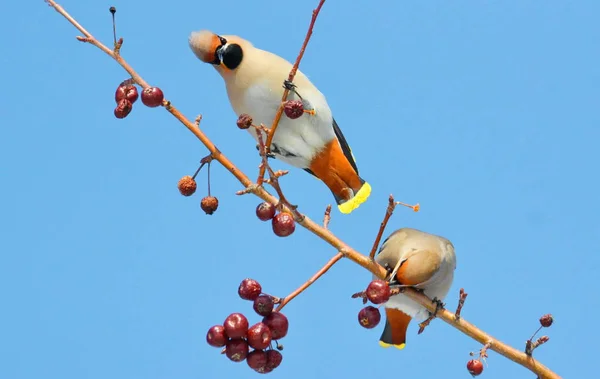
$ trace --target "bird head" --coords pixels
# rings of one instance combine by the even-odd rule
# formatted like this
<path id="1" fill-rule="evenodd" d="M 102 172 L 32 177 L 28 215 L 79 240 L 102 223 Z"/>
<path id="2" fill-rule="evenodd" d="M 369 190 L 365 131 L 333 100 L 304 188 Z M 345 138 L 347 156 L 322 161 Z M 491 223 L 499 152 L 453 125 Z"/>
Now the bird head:
<path id="1" fill-rule="evenodd" d="M 213 65 L 219 72 L 231 70 L 234 70 L 241 64 L 244 54 L 242 46 L 245 42 L 236 36 L 221 36 L 207 30 L 203 30 L 196 32 L 192 32 L 189 38 L 189 46 L 197 57 L 202 61 Z"/>

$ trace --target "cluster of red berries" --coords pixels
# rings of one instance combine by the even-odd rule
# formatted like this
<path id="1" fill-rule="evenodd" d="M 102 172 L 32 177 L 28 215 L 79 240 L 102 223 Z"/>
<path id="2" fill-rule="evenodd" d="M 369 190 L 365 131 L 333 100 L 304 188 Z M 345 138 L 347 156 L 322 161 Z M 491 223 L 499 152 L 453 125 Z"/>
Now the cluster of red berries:
<path id="1" fill-rule="evenodd" d="M 138 99 L 138 91 L 132 80 L 130 79 L 122 82 L 118 87 L 115 93 L 115 100 L 117 105 L 114 111 L 114 116 L 120 119 L 127 117 L 126 116 L 131 112 L 133 105 Z M 156 107 L 162 104 L 164 97 L 162 90 L 157 87 L 149 87 L 142 91 L 141 99 L 143 104 L 149 107 Z"/>
<path id="2" fill-rule="evenodd" d="M 292 234 L 295 230 L 295 221 L 292 215 L 286 212 L 281 212 L 276 214 L 276 206 L 268 202 L 263 202 L 258 205 L 256 209 L 256 216 L 262 221 L 266 221 L 271 220 L 273 232 L 280 237 L 286 237 Z"/>
<path id="3" fill-rule="evenodd" d="M 391 296 L 391 289 L 386 281 L 377 279 L 370 282 L 365 292 L 366 299 L 367 299 L 374 304 L 382 304 L 388 301 Z M 358 321 L 360 325 L 367 329 L 371 329 L 377 326 L 382 318 L 378 308 L 371 306 L 366 306 L 358 312 Z"/>
<path id="4" fill-rule="evenodd" d="M 178 183 L 178 188 L 180 192 L 184 196 L 190 196 L 194 194 L 197 188 L 197 184 L 194 177 L 188 175 L 181 178 Z M 211 215 L 217 210 L 219 202 L 217 198 L 209 195 L 210 196 L 206 196 L 202 199 L 200 204 L 201 208 L 206 214 Z"/>
<path id="5" fill-rule="evenodd" d="M 238 289 L 239 296 L 243 299 L 253 301 L 253 307 L 256 313 L 263 317 L 262 322 L 257 323 L 250 327 L 247 319 L 242 313 L 232 313 L 227 317 L 222 325 L 216 325 L 210 328 L 206 337 L 207 343 L 214 347 L 225 347 L 224 352 L 231 361 L 238 362 L 246 360 L 249 367 L 259 373 L 269 373 L 279 366 L 282 360 L 282 355 L 279 351 L 272 348 L 271 343 L 286 336 L 288 331 L 288 320 L 284 315 L 278 312 L 273 312 L 274 304 L 273 298 L 266 294 L 262 294 L 262 286 L 254 279 L 244 279 Z M 278 350 L 283 348 L 277 344 Z"/>

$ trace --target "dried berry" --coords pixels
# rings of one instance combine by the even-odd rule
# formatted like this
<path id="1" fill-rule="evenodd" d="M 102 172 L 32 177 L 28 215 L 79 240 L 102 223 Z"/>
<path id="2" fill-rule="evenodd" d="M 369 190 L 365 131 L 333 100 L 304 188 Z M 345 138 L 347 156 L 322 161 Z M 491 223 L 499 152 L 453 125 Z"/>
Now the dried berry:
<path id="1" fill-rule="evenodd" d="M 247 341 L 250 346 L 255 349 L 266 349 L 270 344 L 272 339 L 272 335 L 271 331 L 267 325 L 261 322 L 259 322 L 248 329 L 247 336 Z"/>
<path id="2" fill-rule="evenodd" d="M 479 360 L 469 360 L 467 364 L 467 368 L 469 372 L 473 377 L 477 376 L 481 374 L 483 370 L 483 365 L 481 361 Z"/>
<path id="3" fill-rule="evenodd" d="M 252 124 L 253 120 L 251 116 L 247 114 L 242 114 L 238 117 L 237 124 L 238 128 L 243 129 L 248 129 Z"/>
<path id="4" fill-rule="evenodd" d="M 262 221 L 267 221 L 272 219 L 275 215 L 276 211 L 276 206 L 268 202 L 263 202 L 258 205 L 256 209 L 256 214 L 258 218 Z"/>
<path id="5" fill-rule="evenodd" d="M 157 87 L 149 87 L 142 91 L 141 99 L 143 104 L 149 107 L 157 107 L 162 105 L 164 99 L 164 95 L 161 89 Z"/>
<path id="6" fill-rule="evenodd" d="M 254 350 L 248 354 L 247 359 L 247 363 L 249 367 L 258 372 L 262 373 L 266 367 L 268 359 L 266 351 L 261 350 Z"/>
<path id="7" fill-rule="evenodd" d="M 359 324 L 365 328 L 370 329 L 376 327 L 381 320 L 381 316 L 380 311 L 376 308 L 372 306 L 367 306 L 359 311 L 358 318 Z"/>
<path id="8" fill-rule="evenodd" d="M 253 279 L 247 278 L 240 283 L 238 290 L 239 297 L 245 300 L 249 300 L 253 301 L 261 294 L 262 290 L 260 283 Z"/>
<path id="9" fill-rule="evenodd" d="M 292 215 L 286 212 L 283 212 L 276 215 L 272 220 L 272 227 L 275 234 L 280 237 L 285 237 L 291 235 L 295 230 L 295 222 Z"/>
<path id="10" fill-rule="evenodd" d="M 268 350 L 267 353 L 267 363 L 266 367 L 271 370 L 275 369 L 276 368 L 281 364 L 282 360 L 282 355 L 279 351 L 273 350 Z"/>
<path id="11" fill-rule="evenodd" d="M 273 310 L 274 306 L 274 302 L 271 296 L 267 295 L 260 295 L 254 300 L 253 307 L 256 313 L 262 316 L 267 316 L 271 314 Z"/>
<path id="12" fill-rule="evenodd" d="M 288 329 L 289 324 L 286 316 L 285 316 L 279 312 L 273 312 L 268 316 L 264 317 L 262 322 L 267 325 L 271 332 L 272 339 L 275 340 L 281 339 L 287 335 Z"/>
<path id="13" fill-rule="evenodd" d="M 115 117 L 120 119 L 124 118 L 131 112 L 132 108 L 132 104 L 129 100 L 125 99 L 121 99 L 114 110 L 114 113 Z"/>
<path id="14" fill-rule="evenodd" d="M 206 338 L 207 342 L 210 346 L 217 347 L 221 347 L 225 346 L 226 342 L 227 342 L 228 338 L 222 325 L 215 325 L 208 330 Z"/>
<path id="15" fill-rule="evenodd" d="M 216 197 L 210 196 L 206 196 L 201 200 L 201 204 L 200 204 L 202 209 L 206 214 L 211 215 L 217 210 L 218 206 L 218 200 Z"/>
<path id="16" fill-rule="evenodd" d="M 383 280 L 378 279 L 371 281 L 367 288 L 366 293 L 367 298 L 374 304 L 380 304 L 384 303 L 388 301 L 391 295 L 391 290 L 387 282 Z"/>
<path id="17" fill-rule="evenodd" d="M 239 339 L 235 339 L 229 340 L 226 344 L 226 350 L 225 352 L 227 357 L 231 360 L 235 362 L 239 362 L 243 361 L 247 357 L 249 350 L 248 344 L 245 340 L 237 338 Z"/>
<path id="18" fill-rule="evenodd" d="M 225 320 L 223 324 L 225 332 L 228 337 L 233 339 L 238 338 L 245 338 L 247 334 L 249 324 L 247 318 L 243 314 L 239 313 L 231 313 Z"/>
<path id="19" fill-rule="evenodd" d="M 542 327 L 549 327 L 551 326 L 553 322 L 553 318 L 551 314 L 546 314 L 541 317 L 540 320 L 539 320 Z"/>
<path id="20" fill-rule="evenodd" d="M 296 119 L 302 116 L 304 112 L 304 107 L 302 102 L 298 100 L 290 100 L 285 102 L 284 107 L 284 111 L 287 117 L 291 119 Z"/>
<path id="21" fill-rule="evenodd" d="M 183 196 L 190 196 L 196 191 L 197 185 L 195 179 L 190 176 L 184 176 L 179 180 L 178 184 L 178 188 L 180 192 Z"/>
<path id="22" fill-rule="evenodd" d="M 137 87 L 131 84 L 125 82 L 120 84 L 115 93 L 115 100 L 118 104 L 121 99 L 125 99 L 129 100 L 133 105 L 138 98 L 138 92 Z"/>

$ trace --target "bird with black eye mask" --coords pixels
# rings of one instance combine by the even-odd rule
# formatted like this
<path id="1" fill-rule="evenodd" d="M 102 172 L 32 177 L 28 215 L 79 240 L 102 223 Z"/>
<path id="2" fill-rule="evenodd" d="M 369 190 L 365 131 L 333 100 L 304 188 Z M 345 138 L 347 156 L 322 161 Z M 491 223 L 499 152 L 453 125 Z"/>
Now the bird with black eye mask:
<path id="1" fill-rule="evenodd" d="M 341 213 L 350 213 L 369 198 L 371 186 L 359 176 L 357 165 L 349 145 L 335 120 L 324 96 L 299 69 L 293 83 L 285 83 L 290 91 L 287 99 L 301 101 L 305 112 L 298 118 L 282 117 L 270 147 L 271 151 L 276 158 L 291 165 L 302 169 L 324 182 L 333 194 Z M 193 52 L 201 61 L 211 64 L 224 79 L 229 99 L 233 109 L 237 115 L 248 114 L 253 118 L 255 124 L 271 125 L 280 104 L 284 89 L 284 82 L 292 68 L 292 64 L 284 59 L 270 52 L 256 48 L 249 41 L 234 35 L 221 36 L 209 31 L 193 32 L 189 38 L 189 44 Z M 257 141 L 258 137 L 255 128 L 247 129 Z"/>

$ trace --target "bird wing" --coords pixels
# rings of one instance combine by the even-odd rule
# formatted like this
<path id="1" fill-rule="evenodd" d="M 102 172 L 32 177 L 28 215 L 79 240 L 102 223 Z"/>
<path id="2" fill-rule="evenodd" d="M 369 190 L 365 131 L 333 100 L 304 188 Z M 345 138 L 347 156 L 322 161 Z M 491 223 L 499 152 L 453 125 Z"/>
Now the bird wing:
<path id="1" fill-rule="evenodd" d="M 343 152 L 346 157 L 357 174 L 359 173 L 354 157 L 348 144 L 338 125 L 333 117 L 333 128 L 336 136 L 339 142 Z"/>

